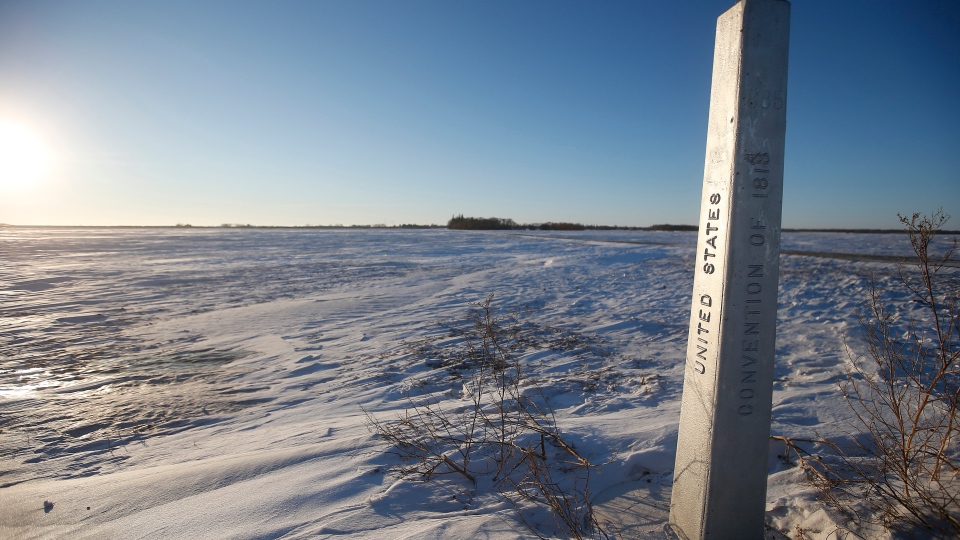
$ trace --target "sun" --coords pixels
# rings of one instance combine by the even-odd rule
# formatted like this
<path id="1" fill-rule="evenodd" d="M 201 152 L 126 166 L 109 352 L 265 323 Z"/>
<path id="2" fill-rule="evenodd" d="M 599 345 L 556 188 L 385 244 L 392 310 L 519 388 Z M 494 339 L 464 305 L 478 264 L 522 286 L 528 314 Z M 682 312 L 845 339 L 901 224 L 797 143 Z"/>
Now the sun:
<path id="1" fill-rule="evenodd" d="M 29 187 L 39 181 L 49 169 L 51 158 L 49 151 L 35 132 L 22 125 L 0 120 L 0 191 L 18 191 Z"/>

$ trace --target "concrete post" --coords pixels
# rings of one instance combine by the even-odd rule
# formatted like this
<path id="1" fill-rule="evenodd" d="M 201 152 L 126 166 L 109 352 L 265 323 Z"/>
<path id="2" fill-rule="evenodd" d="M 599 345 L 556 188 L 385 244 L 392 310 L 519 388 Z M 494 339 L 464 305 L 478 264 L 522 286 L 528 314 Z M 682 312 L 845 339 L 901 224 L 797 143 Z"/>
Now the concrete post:
<path id="1" fill-rule="evenodd" d="M 783 0 L 741 0 L 718 18 L 698 244 L 670 521 L 673 530 L 683 539 L 758 539 L 763 538 L 772 396 L 782 199 L 790 3 Z"/>

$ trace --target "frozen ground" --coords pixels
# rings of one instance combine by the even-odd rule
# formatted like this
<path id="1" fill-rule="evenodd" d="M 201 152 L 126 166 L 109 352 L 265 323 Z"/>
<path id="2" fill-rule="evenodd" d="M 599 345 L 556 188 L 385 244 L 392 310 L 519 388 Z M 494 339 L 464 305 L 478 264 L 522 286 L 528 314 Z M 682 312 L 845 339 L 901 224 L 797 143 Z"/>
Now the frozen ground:
<path id="1" fill-rule="evenodd" d="M 496 306 L 524 311 L 529 324 L 568 331 L 592 346 L 561 351 L 540 350 L 523 359 L 529 373 L 552 399 L 559 427 L 593 463 L 606 463 L 590 485 L 599 500 L 637 488 L 651 507 L 667 507 L 676 441 L 695 236 L 694 232 L 474 233 L 439 230 L 67 229 L 0 228 L 0 538 L 67 538 L 529 538 L 513 509 L 497 496 L 443 480 L 427 483 L 398 479 L 387 472 L 395 460 L 368 430 L 361 406 L 384 419 L 404 410 L 408 394 L 430 392 L 440 399 L 458 400 L 458 381 L 412 352 L 411 343 L 446 339 L 441 323 L 464 321 L 470 305 L 494 293 Z M 844 437 L 851 417 L 834 384 L 848 362 L 843 336 L 856 348 L 856 313 L 871 275 L 883 284 L 894 278 L 895 264 L 785 254 L 781 263 L 773 433 L 790 437 Z M 767 524 L 790 535 L 800 525 L 810 538 L 826 538 L 836 527 L 794 468 L 771 458 Z M 787 233 L 783 239 L 784 250 L 885 255 L 909 254 L 905 235 Z M 642 534 L 662 537 L 663 523 L 651 523 Z"/>

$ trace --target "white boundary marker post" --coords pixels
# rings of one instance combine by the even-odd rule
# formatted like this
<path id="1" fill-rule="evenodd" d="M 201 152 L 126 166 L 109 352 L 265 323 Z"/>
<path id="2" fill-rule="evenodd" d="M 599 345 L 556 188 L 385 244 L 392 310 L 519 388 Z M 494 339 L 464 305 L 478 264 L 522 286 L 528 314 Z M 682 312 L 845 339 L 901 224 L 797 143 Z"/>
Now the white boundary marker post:
<path id="1" fill-rule="evenodd" d="M 695 275 L 670 518 L 671 528 L 683 539 L 762 539 L 764 531 L 778 284 L 785 127 L 790 3 L 784 0 L 741 0 L 718 18 Z"/>

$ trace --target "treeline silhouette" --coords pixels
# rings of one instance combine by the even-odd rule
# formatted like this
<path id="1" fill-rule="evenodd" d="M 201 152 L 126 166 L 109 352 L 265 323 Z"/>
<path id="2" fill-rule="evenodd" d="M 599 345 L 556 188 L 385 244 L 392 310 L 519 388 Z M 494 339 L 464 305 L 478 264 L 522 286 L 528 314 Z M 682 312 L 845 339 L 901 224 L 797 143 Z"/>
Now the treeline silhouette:
<path id="1" fill-rule="evenodd" d="M 515 230 L 524 228 L 511 219 L 507 219 L 494 217 L 488 218 L 483 218 L 465 217 L 462 215 L 452 217 L 447 224 L 447 229 L 472 230 Z"/>
<path id="2" fill-rule="evenodd" d="M 599 230 L 649 230 L 672 231 L 696 231 L 698 226 L 688 225 L 655 225 L 651 227 L 629 227 L 598 225 L 587 225 L 579 223 L 563 222 L 552 222 L 529 224 L 518 224 L 513 219 L 492 217 L 488 218 L 466 217 L 462 214 L 451 217 L 447 224 L 447 229 L 468 230 L 543 230 L 566 231 Z"/>
<path id="3" fill-rule="evenodd" d="M 662 224 L 657 224 L 649 227 L 645 228 L 646 230 L 661 231 L 696 231 L 700 228 L 695 225 L 684 225 Z"/>
<path id="4" fill-rule="evenodd" d="M 518 224 L 514 220 L 507 218 L 499 218 L 495 217 L 487 218 L 482 218 L 466 217 L 461 214 L 453 217 L 449 220 L 447 225 L 448 229 L 469 230 L 554 230 L 567 231 L 584 230 L 588 227 L 580 223 L 557 222 L 550 222 L 538 224 Z"/>

